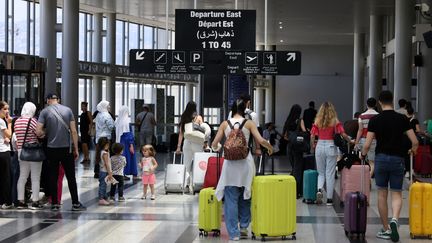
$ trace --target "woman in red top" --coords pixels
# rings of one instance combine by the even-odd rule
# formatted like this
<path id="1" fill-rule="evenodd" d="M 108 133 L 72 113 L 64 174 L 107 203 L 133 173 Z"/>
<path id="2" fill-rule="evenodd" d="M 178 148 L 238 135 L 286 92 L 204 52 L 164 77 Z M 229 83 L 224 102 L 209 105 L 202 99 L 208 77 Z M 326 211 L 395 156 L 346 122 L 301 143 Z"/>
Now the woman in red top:
<path id="1" fill-rule="evenodd" d="M 349 142 L 349 138 L 345 132 L 342 123 L 339 122 L 334 106 L 329 102 L 324 102 L 321 106 L 317 114 L 311 130 L 311 144 L 313 149 L 315 142 L 315 136 L 318 136 L 318 141 L 315 150 L 315 155 L 318 173 L 318 181 L 317 204 L 321 204 L 323 200 L 324 183 L 326 182 L 327 201 L 327 205 L 330 206 L 333 204 L 333 195 L 335 180 L 336 160 L 338 153 L 338 149 L 335 145 L 333 139 L 335 133 L 340 133 Z"/>

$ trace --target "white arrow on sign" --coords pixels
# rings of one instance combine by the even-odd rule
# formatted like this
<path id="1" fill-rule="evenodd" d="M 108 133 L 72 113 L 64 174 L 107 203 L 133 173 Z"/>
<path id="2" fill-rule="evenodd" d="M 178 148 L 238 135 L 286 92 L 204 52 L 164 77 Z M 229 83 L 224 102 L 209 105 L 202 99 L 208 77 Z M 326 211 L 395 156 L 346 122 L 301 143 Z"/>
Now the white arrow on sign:
<path id="1" fill-rule="evenodd" d="M 145 52 L 144 51 L 140 52 L 138 52 L 140 51 L 136 52 L 136 60 L 144 60 L 144 54 Z"/>
<path id="2" fill-rule="evenodd" d="M 291 61 L 295 61 L 296 59 L 296 53 L 287 53 L 288 59 L 287 57 L 287 62 Z"/>

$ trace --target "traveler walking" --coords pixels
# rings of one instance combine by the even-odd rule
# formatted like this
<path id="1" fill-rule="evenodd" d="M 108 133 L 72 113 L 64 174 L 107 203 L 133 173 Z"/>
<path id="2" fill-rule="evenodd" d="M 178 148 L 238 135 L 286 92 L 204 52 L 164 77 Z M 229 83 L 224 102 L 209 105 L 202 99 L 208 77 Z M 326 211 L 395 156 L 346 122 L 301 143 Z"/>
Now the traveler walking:
<path id="1" fill-rule="evenodd" d="M 374 138 L 377 140 L 375 160 L 375 182 L 378 189 L 378 208 L 383 228 L 376 234 L 377 238 L 386 239 L 390 239 L 394 242 L 399 241 L 398 222 L 402 205 L 402 189 L 404 174 L 404 156 L 408 152 L 404 150 L 403 138 L 406 134 L 411 142 L 411 147 L 410 152 L 415 155 L 418 147 L 418 142 L 413 130 L 410 126 L 409 121 L 406 116 L 398 113 L 393 109 L 393 94 L 389 91 L 382 91 L 379 96 L 379 102 L 383 111 L 379 114 L 375 116 L 369 121 L 366 139 L 361 154 L 362 159 L 366 157 Z M 387 198 L 390 190 L 391 194 L 391 198 L 392 218 L 389 225 L 388 218 L 388 207 Z"/>
<path id="2" fill-rule="evenodd" d="M 60 163 L 64 168 L 72 200 L 72 211 L 82 211 L 87 209 L 79 202 L 75 173 L 75 161 L 78 157 L 78 140 L 75 119 L 71 109 L 58 103 L 58 96 L 51 92 L 47 97 L 48 106 L 41 111 L 36 130 L 38 137 L 47 137 L 47 159 L 49 163 L 50 179 L 50 192 L 52 203 L 51 210 L 56 211 L 60 208 L 57 195 L 57 183 Z"/>

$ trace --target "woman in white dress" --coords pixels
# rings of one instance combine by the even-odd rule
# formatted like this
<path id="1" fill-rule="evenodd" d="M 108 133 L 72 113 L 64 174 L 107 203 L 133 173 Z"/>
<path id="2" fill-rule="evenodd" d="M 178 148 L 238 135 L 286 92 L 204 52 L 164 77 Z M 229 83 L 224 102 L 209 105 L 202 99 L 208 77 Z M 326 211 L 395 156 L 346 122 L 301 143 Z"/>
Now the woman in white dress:
<path id="1" fill-rule="evenodd" d="M 226 227 L 231 240 L 237 240 L 248 237 L 248 227 L 251 220 L 251 189 L 253 177 L 255 176 L 255 166 L 253 158 L 249 150 L 247 157 L 242 160 L 229 160 L 225 159 L 220 178 L 216 190 L 216 196 L 219 201 L 225 198 L 224 207 L 224 211 Z M 254 122 L 247 120 L 242 128 L 246 141 L 249 141 L 250 134 L 263 146 L 267 149 L 269 154 L 272 154 L 273 149 L 270 143 L 261 136 Z M 246 105 L 240 98 L 232 105 L 232 114 L 234 114 L 229 120 L 231 124 L 234 124 L 234 128 L 238 128 L 236 124 L 242 124 L 244 120 Z M 228 137 L 231 131 L 227 121 L 224 121 L 220 126 L 212 145 L 213 150 L 219 150 L 221 146 L 219 143 L 222 140 L 223 136 Z"/>

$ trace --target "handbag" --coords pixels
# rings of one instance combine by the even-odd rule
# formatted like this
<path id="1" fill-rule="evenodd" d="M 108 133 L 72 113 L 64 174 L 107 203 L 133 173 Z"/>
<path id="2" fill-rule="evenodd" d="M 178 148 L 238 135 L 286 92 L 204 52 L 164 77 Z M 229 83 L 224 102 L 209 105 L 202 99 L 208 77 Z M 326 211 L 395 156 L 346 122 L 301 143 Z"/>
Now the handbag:
<path id="1" fill-rule="evenodd" d="M 196 124 L 195 127 L 200 125 L 193 122 L 189 122 L 184 125 L 185 130 L 184 133 L 184 138 L 189 140 L 194 143 L 201 144 L 203 144 L 205 140 L 205 133 L 201 131 L 203 130 L 194 129 L 194 124 Z"/>
<path id="2" fill-rule="evenodd" d="M 288 140 L 289 145 L 290 143 L 290 147 L 296 151 L 303 152 L 307 152 L 310 150 L 310 146 L 307 132 L 303 132 L 300 128 L 300 122 L 298 122 L 297 125 L 296 130 L 292 131 L 289 131 Z"/>
<path id="3" fill-rule="evenodd" d="M 34 161 L 41 162 L 46 159 L 46 155 L 42 144 L 38 142 L 26 142 L 29 126 L 31 122 L 32 118 L 30 118 L 28 123 L 27 126 L 21 151 L 20 156 L 20 160 L 23 161 Z"/>
<path id="4" fill-rule="evenodd" d="M 347 142 L 342 135 L 343 134 L 337 133 L 336 128 L 336 126 L 335 125 L 333 138 L 334 142 L 335 146 L 336 146 L 341 149 L 346 149 L 347 147 Z"/>

